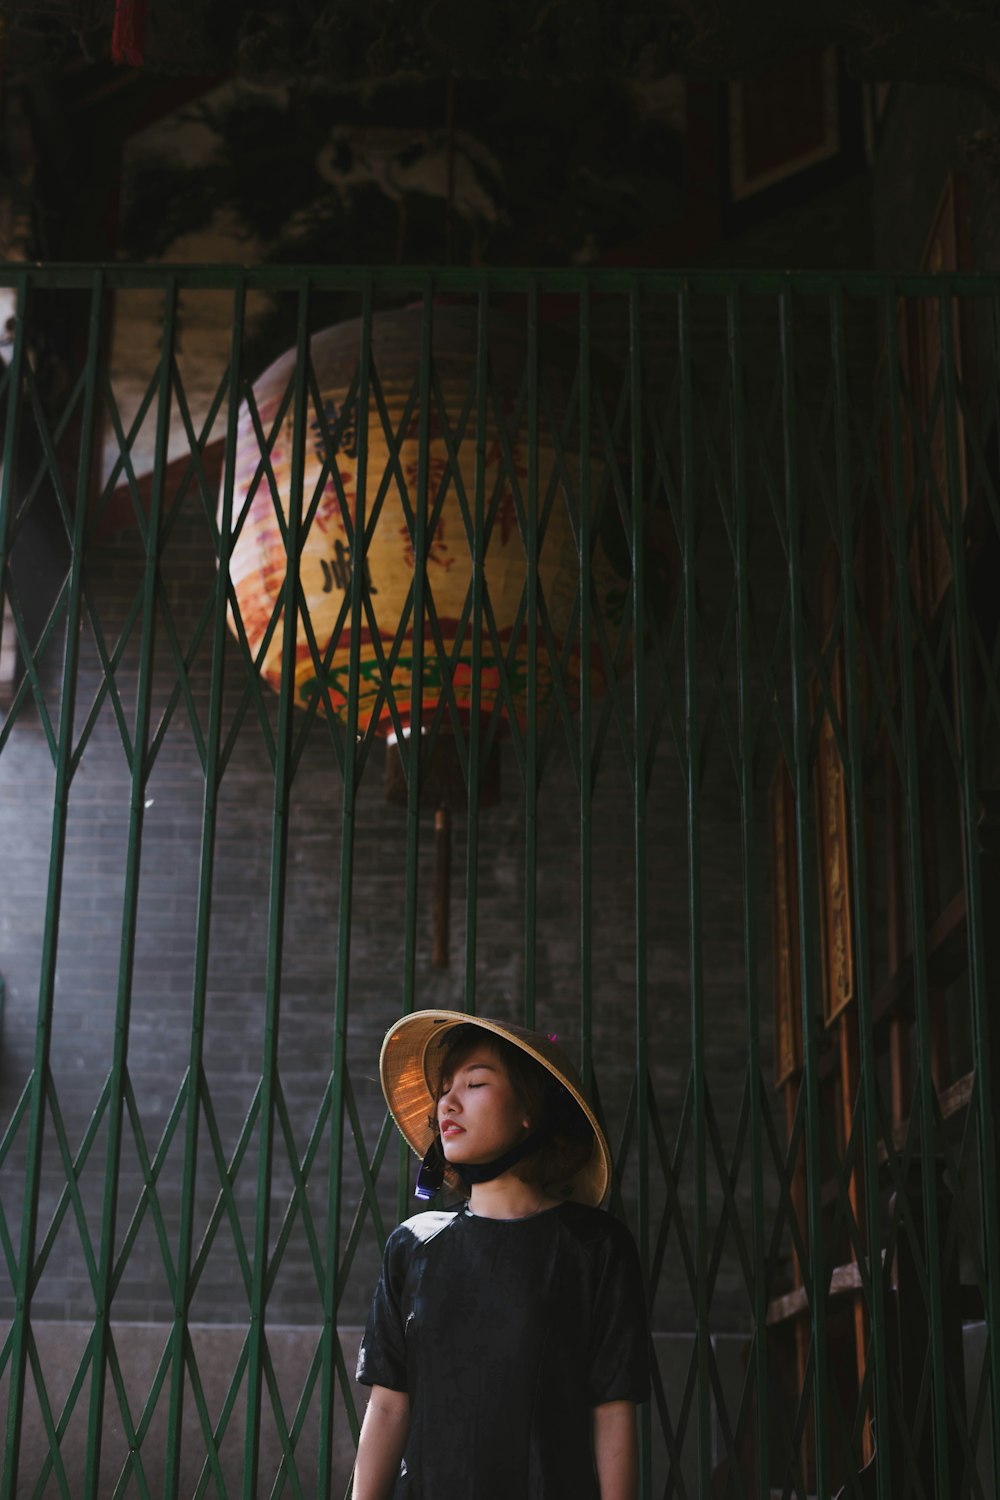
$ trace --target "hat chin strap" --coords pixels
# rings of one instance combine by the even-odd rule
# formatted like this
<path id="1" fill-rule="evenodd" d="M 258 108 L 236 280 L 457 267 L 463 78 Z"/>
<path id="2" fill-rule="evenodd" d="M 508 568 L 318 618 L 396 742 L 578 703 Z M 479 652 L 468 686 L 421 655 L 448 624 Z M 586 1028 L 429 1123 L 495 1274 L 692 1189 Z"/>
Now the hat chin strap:
<path id="1" fill-rule="evenodd" d="M 489 1162 L 476 1164 L 452 1162 L 448 1164 L 467 1188 L 494 1180 L 540 1147 L 553 1133 L 553 1123 L 545 1122 L 536 1130 L 532 1132 L 499 1157 Z"/>

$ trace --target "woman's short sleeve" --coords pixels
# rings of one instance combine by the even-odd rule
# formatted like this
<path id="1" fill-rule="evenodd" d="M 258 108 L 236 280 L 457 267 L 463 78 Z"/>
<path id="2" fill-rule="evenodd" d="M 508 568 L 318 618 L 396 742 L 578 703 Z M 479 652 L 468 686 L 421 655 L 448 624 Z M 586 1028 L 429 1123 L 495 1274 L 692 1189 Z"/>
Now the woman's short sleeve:
<path id="1" fill-rule="evenodd" d="M 650 1393 L 649 1360 L 649 1325 L 638 1254 L 628 1230 L 618 1221 L 609 1218 L 607 1240 L 594 1303 L 587 1386 L 590 1405 L 594 1406 L 617 1400 L 645 1401 Z"/>
<path id="2" fill-rule="evenodd" d="M 400 1263 L 406 1242 L 397 1230 L 388 1238 L 380 1275 L 373 1296 L 359 1354 L 356 1379 L 367 1386 L 378 1385 L 400 1391 L 407 1390 L 407 1370 L 404 1319 L 400 1309 L 399 1296 L 405 1267 Z"/>

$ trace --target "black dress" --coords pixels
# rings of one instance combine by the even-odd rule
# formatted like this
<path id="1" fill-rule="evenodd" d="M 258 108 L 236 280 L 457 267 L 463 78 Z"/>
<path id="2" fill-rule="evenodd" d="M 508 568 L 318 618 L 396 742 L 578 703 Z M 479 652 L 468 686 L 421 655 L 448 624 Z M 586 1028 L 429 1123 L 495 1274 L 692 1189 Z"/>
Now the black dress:
<path id="1" fill-rule="evenodd" d="M 359 1357 L 358 1380 L 409 1393 L 411 1423 L 393 1500 L 439 1500 L 444 1494 L 461 1494 L 465 1500 L 599 1500 L 592 1448 L 591 1408 L 615 1400 L 643 1401 L 649 1395 L 648 1325 L 637 1253 L 627 1229 L 604 1211 L 569 1202 L 526 1219 L 500 1220 L 475 1216 L 467 1209 L 417 1214 L 390 1234 Z"/>

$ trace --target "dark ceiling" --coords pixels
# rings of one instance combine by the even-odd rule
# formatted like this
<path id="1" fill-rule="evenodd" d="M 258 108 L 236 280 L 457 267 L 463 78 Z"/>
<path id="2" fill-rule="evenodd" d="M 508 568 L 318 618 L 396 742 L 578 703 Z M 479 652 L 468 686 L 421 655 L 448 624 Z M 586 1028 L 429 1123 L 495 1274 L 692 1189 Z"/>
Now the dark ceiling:
<path id="1" fill-rule="evenodd" d="M 692 264 L 735 255 L 790 264 L 868 264 L 870 219 L 863 114 L 879 90 L 866 95 L 857 81 L 948 85 L 968 116 L 953 129 L 956 154 L 978 171 L 992 197 L 1000 180 L 1000 0 L 0 0 L 0 185 L 30 200 L 22 216 L 32 231 L 21 252 L 29 259 L 157 258 L 225 213 L 260 259 L 327 264 Z M 766 95 L 781 64 L 835 46 L 842 124 L 837 159 L 743 203 L 727 198 L 723 79 L 754 79 Z M 141 132 L 184 111 L 208 126 L 217 144 L 203 164 L 132 149 Z M 678 123 L 662 102 L 683 76 L 687 103 Z M 780 217 L 814 202 L 809 231 Z M 776 130 L 802 114 L 788 89 Z M 288 86 L 268 89 L 231 87 L 232 79 Z M 21 124 L 30 126 L 31 146 L 17 154 Z M 768 229 L 759 246 L 732 239 Z M 446 156 L 451 179 L 430 180 Z"/>
<path id="2" fill-rule="evenodd" d="M 286 80 L 312 74 L 336 82 L 386 79 L 399 74 L 545 80 L 616 76 L 655 78 L 676 70 L 693 77 L 747 77 L 782 57 L 816 44 L 839 44 L 856 76 L 876 80 L 963 84 L 1000 99 L 1000 6 L 990 0 L 278 0 L 268 5 L 228 0 L 118 0 L 118 9 L 139 41 L 144 66 L 158 72 L 196 74 L 237 71 L 255 79 Z M 109 55 L 116 0 L 4 0 L 1 17 L 4 70 L 26 69 L 59 56 L 97 61 Z"/>

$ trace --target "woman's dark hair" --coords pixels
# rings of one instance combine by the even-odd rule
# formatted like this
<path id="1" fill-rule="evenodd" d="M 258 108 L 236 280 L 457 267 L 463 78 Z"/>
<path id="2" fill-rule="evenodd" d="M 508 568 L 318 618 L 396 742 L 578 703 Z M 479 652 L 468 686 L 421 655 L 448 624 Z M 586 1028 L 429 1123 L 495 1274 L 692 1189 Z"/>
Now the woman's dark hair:
<path id="1" fill-rule="evenodd" d="M 523 1181 L 543 1187 L 555 1196 L 568 1196 L 572 1179 L 589 1159 L 593 1146 L 593 1132 L 588 1120 L 573 1098 L 551 1073 L 524 1050 L 502 1037 L 470 1023 L 452 1028 L 443 1040 L 440 1069 L 435 1088 L 435 1102 L 440 1098 L 442 1087 L 475 1051 L 483 1047 L 491 1051 L 503 1065 L 519 1102 L 523 1105 L 532 1130 L 547 1126 L 551 1129 L 536 1151 L 519 1163 L 516 1171 Z"/>

